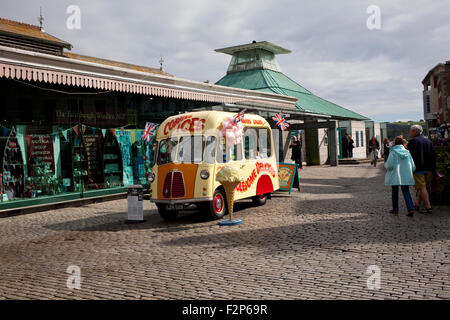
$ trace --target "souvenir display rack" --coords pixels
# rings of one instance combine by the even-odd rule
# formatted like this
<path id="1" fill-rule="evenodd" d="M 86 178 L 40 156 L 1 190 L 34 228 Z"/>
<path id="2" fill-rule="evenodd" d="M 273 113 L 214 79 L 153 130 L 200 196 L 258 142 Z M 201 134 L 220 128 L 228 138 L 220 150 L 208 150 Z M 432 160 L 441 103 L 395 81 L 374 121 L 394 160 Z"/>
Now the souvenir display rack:
<path id="1" fill-rule="evenodd" d="M 116 138 L 115 138 L 111 132 L 107 132 L 105 136 L 103 155 L 103 162 L 104 176 L 105 188 L 116 187 L 123 186 L 123 172 L 122 157 L 120 148 Z"/>
<path id="2" fill-rule="evenodd" d="M 83 192 L 87 186 L 89 182 L 88 173 L 88 161 L 86 152 L 83 141 L 79 136 L 75 135 L 73 138 L 72 153 L 72 165 L 73 187 L 74 192 Z"/>

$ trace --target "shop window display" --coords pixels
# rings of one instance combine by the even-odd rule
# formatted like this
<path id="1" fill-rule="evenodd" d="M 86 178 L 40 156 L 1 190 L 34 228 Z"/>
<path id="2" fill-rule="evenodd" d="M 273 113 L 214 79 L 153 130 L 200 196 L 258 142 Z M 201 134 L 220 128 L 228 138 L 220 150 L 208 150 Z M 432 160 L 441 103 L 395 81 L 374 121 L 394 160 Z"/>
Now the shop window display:
<path id="1" fill-rule="evenodd" d="M 104 175 L 105 185 L 106 188 L 117 187 L 123 186 L 123 181 L 122 158 L 120 148 L 118 143 L 116 139 L 110 130 L 108 130 L 105 135 L 104 147 L 103 158 Z"/>
<path id="2" fill-rule="evenodd" d="M 84 192 L 91 190 L 115 188 L 136 184 L 142 184 L 144 188 L 148 187 L 146 176 L 151 170 L 154 151 L 154 137 L 146 140 L 142 138 L 144 130 L 128 129 L 107 129 L 95 128 L 80 124 L 72 127 L 18 125 L 6 130 L 8 134 L 0 131 L 0 179 L 1 185 L 0 202 L 47 197 L 72 193 L 78 193 L 82 196 Z"/>
<path id="3" fill-rule="evenodd" d="M 24 194 L 24 164 L 21 150 L 14 131 L 11 131 L 8 135 L 0 137 L 0 160 L 2 172 L 1 173 L 1 194 L 0 201 L 9 201 L 23 198 Z"/>
<path id="4" fill-rule="evenodd" d="M 87 189 L 101 189 L 105 187 L 104 182 L 103 154 L 103 140 L 101 132 L 97 132 L 96 128 L 90 128 L 88 129 L 84 129 L 81 135 L 83 143 L 82 144 L 85 149 L 88 176 L 87 177 L 88 182 L 87 185 Z"/>
<path id="5" fill-rule="evenodd" d="M 84 146 L 83 141 L 80 136 L 74 135 L 72 139 L 72 159 L 73 191 L 80 192 L 84 191 L 86 186 L 87 186 L 89 181 L 88 172 L 88 160 L 85 147 Z"/>

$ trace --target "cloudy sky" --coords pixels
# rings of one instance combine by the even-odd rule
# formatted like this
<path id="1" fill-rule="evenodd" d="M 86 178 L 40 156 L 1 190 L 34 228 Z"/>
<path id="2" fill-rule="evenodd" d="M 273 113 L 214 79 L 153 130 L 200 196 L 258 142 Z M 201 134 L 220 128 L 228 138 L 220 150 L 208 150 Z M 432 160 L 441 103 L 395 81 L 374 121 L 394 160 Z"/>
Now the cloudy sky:
<path id="1" fill-rule="evenodd" d="M 280 0 L 276 1 L 236 0 L 223 1 L 211 0 L 144 0 L 112 1 L 102 0 L 56 1 L 17 0 L 0 2 L 0 17 L 36 24 L 40 5 L 45 18 L 44 27 L 47 32 L 73 44 L 73 52 L 137 64 L 157 67 L 161 53 L 164 58 L 164 69 L 178 77 L 201 81 L 209 80 L 214 83 L 224 75 L 231 57 L 213 51 L 217 48 L 264 40 L 272 42 L 291 50 L 291 54 L 278 56 L 278 61 L 286 74 L 317 95 L 379 121 L 416 120 L 423 118 L 422 109 L 422 88 L 421 81 L 429 70 L 437 64 L 450 59 L 450 0 L 430 1 L 359 0 L 323 1 Z M 72 30 L 66 28 L 67 7 L 74 4 L 81 8 L 81 28 Z M 378 5 L 381 15 L 381 29 L 368 30 L 366 23 L 370 15 L 366 12 L 368 5 Z"/>

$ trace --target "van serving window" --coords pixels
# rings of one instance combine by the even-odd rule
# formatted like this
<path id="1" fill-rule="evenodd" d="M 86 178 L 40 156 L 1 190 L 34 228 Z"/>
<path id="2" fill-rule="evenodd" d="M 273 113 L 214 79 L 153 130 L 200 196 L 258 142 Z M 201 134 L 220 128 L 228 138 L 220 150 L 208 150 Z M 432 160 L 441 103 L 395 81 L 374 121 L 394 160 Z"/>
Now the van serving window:
<path id="1" fill-rule="evenodd" d="M 226 163 L 230 161 L 238 161 L 242 160 L 242 143 L 240 144 L 229 146 L 231 145 L 226 145 L 225 140 L 223 137 L 221 147 L 219 147 L 217 151 L 217 155 L 216 159 L 218 163 Z"/>
<path id="2" fill-rule="evenodd" d="M 269 130 L 266 128 L 262 128 L 258 129 L 246 127 L 244 130 L 244 150 L 246 159 L 260 159 L 267 158 L 271 156 L 271 136 Z"/>
<path id="3" fill-rule="evenodd" d="M 194 162 L 195 163 L 202 162 L 203 158 L 204 136 L 184 136 L 180 138 L 177 161 L 184 163 L 190 163 Z"/>
<path id="4" fill-rule="evenodd" d="M 206 142 L 205 146 L 204 157 L 205 162 L 210 163 L 214 165 L 216 152 L 217 140 L 215 136 L 210 136 L 206 138 Z"/>

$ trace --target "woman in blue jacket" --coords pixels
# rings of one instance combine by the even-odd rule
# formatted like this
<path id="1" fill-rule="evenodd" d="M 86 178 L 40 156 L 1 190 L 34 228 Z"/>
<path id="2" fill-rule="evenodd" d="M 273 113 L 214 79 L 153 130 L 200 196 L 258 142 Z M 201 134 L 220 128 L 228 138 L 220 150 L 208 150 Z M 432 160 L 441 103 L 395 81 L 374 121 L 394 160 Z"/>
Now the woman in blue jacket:
<path id="1" fill-rule="evenodd" d="M 394 146 L 390 148 L 390 153 L 388 158 L 384 165 L 387 170 L 385 178 L 385 185 L 392 186 L 392 201 L 393 209 L 389 213 L 398 214 L 398 190 L 400 185 L 408 211 L 408 216 L 412 217 L 414 213 L 414 205 L 409 190 L 409 186 L 414 185 L 413 173 L 415 169 L 415 165 L 410 153 L 403 145 L 403 136 L 399 136 L 394 139 Z"/>

